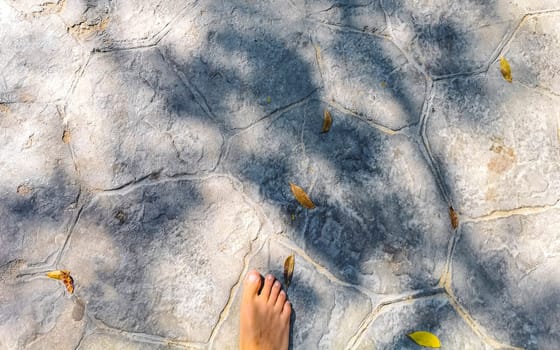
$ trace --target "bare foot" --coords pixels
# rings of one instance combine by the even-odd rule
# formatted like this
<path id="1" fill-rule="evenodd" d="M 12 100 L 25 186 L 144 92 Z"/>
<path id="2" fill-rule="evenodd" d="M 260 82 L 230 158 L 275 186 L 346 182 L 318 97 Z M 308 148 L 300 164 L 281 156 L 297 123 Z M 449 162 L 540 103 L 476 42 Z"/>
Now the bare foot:
<path id="1" fill-rule="evenodd" d="M 257 271 L 253 270 L 248 273 L 245 277 L 240 316 L 240 350 L 251 350 L 256 349 L 263 350 L 288 350 L 291 308 L 291 304 L 287 300 L 286 294 L 281 288 L 280 282 L 275 280 L 274 276 L 270 275 L 266 276 L 262 290 L 260 294 L 258 292 L 261 286 L 261 276 Z"/>

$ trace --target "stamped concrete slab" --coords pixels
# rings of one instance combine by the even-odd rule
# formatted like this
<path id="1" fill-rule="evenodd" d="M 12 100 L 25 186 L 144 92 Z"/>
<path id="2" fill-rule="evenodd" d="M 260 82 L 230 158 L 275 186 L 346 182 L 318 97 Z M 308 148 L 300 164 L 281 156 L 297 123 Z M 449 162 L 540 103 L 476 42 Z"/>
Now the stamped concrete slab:
<path id="1" fill-rule="evenodd" d="M 36 104 L 0 104 L 0 172 L 0 225 L 2 229 L 0 236 L 0 266 L 17 259 L 25 263 L 21 266 L 29 266 L 45 262 L 54 256 L 62 246 L 67 235 L 67 230 L 80 189 L 70 150 L 63 140 L 64 127 L 56 106 Z"/>
<path id="2" fill-rule="evenodd" d="M 479 338 L 454 309 L 444 296 L 438 296 L 391 305 L 383 308 L 381 312 L 364 332 L 356 349 L 364 350 L 369 349 L 417 349 L 422 348 L 413 342 L 407 335 L 417 331 L 427 331 L 436 335 L 440 340 L 442 349 L 462 349 L 469 350 L 492 349 Z"/>
<path id="3" fill-rule="evenodd" d="M 247 184 L 247 192 L 258 200 L 275 207 L 267 213 L 282 222 L 288 235 L 313 258 L 343 280 L 365 286 L 376 293 L 396 293 L 435 285 L 442 271 L 451 229 L 448 217 L 448 209 L 440 195 L 434 179 L 416 143 L 401 135 L 389 136 L 352 116 L 343 114 L 317 101 L 313 101 L 291 110 L 274 119 L 263 122 L 233 138 L 226 163 L 229 170 Z M 290 181 L 297 184 L 309 193 L 318 208 L 310 210 L 303 209 L 294 199 L 289 186 Z M 330 133 L 320 134 L 324 108 L 330 108 L 334 121 Z"/>
<path id="4" fill-rule="evenodd" d="M 319 74 L 315 64 L 315 53 L 301 17 L 282 1 L 260 3 L 209 2 L 198 12 L 192 14 L 174 28 L 162 42 L 160 46 L 165 55 L 176 64 L 181 76 L 198 91 L 217 120 L 228 129 L 244 128 L 274 111 L 303 99 L 317 89 L 320 84 Z M 253 18 L 268 18 L 254 22 Z"/>
<path id="5" fill-rule="evenodd" d="M 105 189 L 118 187 L 151 174 L 160 172 L 166 175 L 207 173 L 215 168 L 221 153 L 223 139 L 217 126 L 200 107 L 193 96 L 163 59 L 157 48 L 144 50 L 114 52 L 93 55 L 72 97 L 67 113 L 77 165 L 82 179 L 91 187 Z"/>
<path id="6" fill-rule="evenodd" d="M 415 2 L 400 0 L 382 0 L 382 5 L 388 15 L 392 36 L 400 46 L 411 52 L 415 60 L 426 69 L 431 76 L 439 76 L 456 73 L 469 72 L 484 67 L 493 53 L 509 30 L 513 30 L 517 21 L 523 16 L 523 10 L 504 0 L 471 2 L 458 0 L 442 0 Z"/>
<path id="7" fill-rule="evenodd" d="M 496 63 L 486 75 L 437 83 L 427 126 L 427 135 L 433 155 L 439 165 L 455 206 L 462 213 L 472 217 L 485 215 L 497 210 L 509 210 L 522 207 L 554 204 L 560 197 L 560 162 L 559 141 L 557 133 L 557 119 L 560 114 L 560 99 L 543 95 L 534 90 L 515 83 L 511 84 L 503 79 Z"/>
<path id="8" fill-rule="evenodd" d="M 80 0 L 64 1 L 59 15 L 68 29 L 69 34 L 86 46 L 102 50 L 109 50 L 115 48 L 123 48 L 154 44 L 168 30 L 168 26 L 187 8 L 192 9 L 196 2 L 191 0 L 171 0 L 149 1 L 145 0 L 135 1 L 118 1 L 102 0 L 96 1 Z"/>
<path id="9" fill-rule="evenodd" d="M 179 347 L 172 344 L 161 344 L 150 342 L 136 341 L 125 336 L 116 334 L 96 333 L 92 333 L 84 338 L 76 350 L 104 350 L 108 349 L 129 350 L 167 350 L 184 349 L 184 347 Z"/>
<path id="10" fill-rule="evenodd" d="M 73 302 L 60 282 L 44 276 L 26 282 L 17 280 L 15 275 L 1 268 L 0 273 L 0 349 L 4 350 L 15 349 L 47 349 L 51 348 L 64 349 L 74 349 L 78 344 L 85 326 L 84 320 L 75 321 L 72 317 Z"/>
<path id="11" fill-rule="evenodd" d="M 557 72 L 560 71 L 560 59 L 555 55 L 550 55 L 549 52 L 560 52 L 560 29 L 557 24 L 560 20 L 560 13 L 551 13 L 527 18 L 520 27 L 505 53 L 512 69 L 512 78 L 517 82 L 533 87 L 541 88 L 556 95 L 560 95 L 560 77 Z"/>
<path id="12" fill-rule="evenodd" d="M 260 229 L 260 222 L 253 208 L 226 177 L 211 177 L 203 180 L 162 181 L 107 195 L 99 195 L 83 212 L 72 236 L 69 248 L 59 265 L 72 271 L 76 285 L 76 292 L 87 304 L 89 314 L 109 326 L 125 331 L 155 335 L 173 339 L 196 342 L 206 342 L 229 297 L 230 289 L 238 280 L 251 243 Z"/>
<path id="13" fill-rule="evenodd" d="M 481 326 L 491 331 L 492 335 L 502 342 L 528 349 L 555 349 L 560 342 L 560 278 L 558 274 L 558 268 L 560 261 L 560 235 L 557 230 L 560 223 L 560 210 L 554 209 L 540 214 L 525 216 L 513 216 L 502 219 L 464 225 L 453 256 L 452 271 L 453 278 L 452 287 L 458 300 Z"/>
<path id="14" fill-rule="evenodd" d="M 352 287 L 343 285 L 331 280 L 303 257 L 296 253 L 294 275 L 287 293 L 293 309 L 291 343 L 295 348 L 310 349 L 343 349 L 358 329 L 360 324 L 371 311 L 371 301 L 368 297 Z M 264 274 L 271 273 L 279 278 L 285 288 L 284 280 L 282 280 L 284 259 L 294 252 L 290 247 L 290 243 L 284 238 L 274 238 L 263 247 L 249 262 L 249 269 L 256 269 Z M 239 319 L 242 288 L 237 291 L 227 318 L 219 330 L 213 343 L 212 349 L 238 349 L 239 339 Z"/>
<path id="15" fill-rule="evenodd" d="M 306 18 L 312 21 L 322 23 L 326 25 L 371 33 L 381 33 L 386 27 L 384 12 L 378 0 L 346 0 L 340 1 L 318 0 L 294 0 L 293 4 L 298 10 L 306 13 Z"/>
<path id="16" fill-rule="evenodd" d="M 0 69 L 0 102 L 51 102 L 63 99 L 69 91 L 74 76 L 84 63 L 82 49 L 67 35 L 65 26 L 57 16 L 51 16 L 26 19 L 3 1 L 0 4 L 0 36 L 3 48 L 0 52 L 0 61 L 3 65 Z"/>
<path id="17" fill-rule="evenodd" d="M 315 30 L 314 36 L 319 64 L 324 82 L 325 93 L 328 99 L 369 120 L 395 130 L 418 122 L 425 94 L 426 84 L 425 78 L 391 41 L 387 39 L 362 33 L 346 32 L 318 26 Z"/>
<path id="18" fill-rule="evenodd" d="M 58 13 L 65 7 L 66 0 L 54 0 L 50 1 L 38 0 L 5 0 L 7 4 L 8 4 L 18 11 L 25 17 L 30 18 L 53 14 Z"/>

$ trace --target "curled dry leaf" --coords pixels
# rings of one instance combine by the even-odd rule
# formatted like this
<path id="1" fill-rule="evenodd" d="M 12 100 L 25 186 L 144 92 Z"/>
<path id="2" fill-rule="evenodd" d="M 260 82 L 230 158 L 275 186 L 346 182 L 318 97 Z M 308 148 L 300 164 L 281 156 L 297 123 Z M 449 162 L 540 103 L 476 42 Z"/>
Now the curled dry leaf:
<path id="1" fill-rule="evenodd" d="M 56 271 L 51 271 L 47 273 L 47 277 L 59 280 L 61 280 L 70 294 L 72 294 L 74 290 L 74 284 L 73 279 L 70 274 L 70 271 L 66 270 L 54 270 Z"/>
<path id="2" fill-rule="evenodd" d="M 459 219 L 457 214 L 453 208 L 453 207 L 450 206 L 449 209 L 449 214 L 451 222 L 452 228 L 456 230 L 459 224 Z"/>
<path id="3" fill-rule="evenodd" d="M 295 262 L 295 258 L 294 254 L 291 254 L 291 255 L 287 257 L 284 263 L 284 280 L 286 287 L 287 288 L 288 288 L 290 284 L 292 279 Z"/>
<path id="4" fill-rule="evenodd" d="M 502 56 L 500 59 L 500 71 L 502 75 L 505 80 L 511 83 L 512 81 L 511 67 L 510 67 L 509 63 L 506 59 L 506 58 Z"/>
<path id="5" fill-rule="evenodd" d="M 324 116 L 322 128 L 322 133 L 326 133 L 330 130 L 332 123 L 332 117 L 329 111 L 325 108 L 324 112 Z"/>
<path id="6" fill-rule="evenodd" d="M 441 346 L 439 338 L 435 335 L 429 332 L 422 331 L 419 331 L 408 334 L 408 335 L 413 341 L 419 345 L 426 347 L 436 348 L 440 348 Z"/>
<path id="7" fill-rule="evenodd" d="M 300 187 L 292 183 L 290 183 L 290 187 L 293 194 L 296 199 L 300 204 L 306 208 L 311 209 L 315 208 L 314 204 L 304 190 Z"/>

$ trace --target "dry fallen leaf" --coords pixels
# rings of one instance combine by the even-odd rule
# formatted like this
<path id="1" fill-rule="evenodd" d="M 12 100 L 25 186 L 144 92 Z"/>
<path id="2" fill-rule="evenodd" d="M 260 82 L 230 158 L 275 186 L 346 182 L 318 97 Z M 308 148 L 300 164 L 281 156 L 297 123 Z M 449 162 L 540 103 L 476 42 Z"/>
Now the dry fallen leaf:
<path id="1" fill-rule="evenodd" d="M 408 334 L 408 335 L 413 341 L 419 345 L 426 347 L 436 348 L 440 348 L 441 346 L 440 341 L 437 336 L 429 332 L 422 331 L 419 331 Z"/>
<path id="2" fill-rule="evenodd" d="M 507 81 L 511 83 L 512 81 L 511 69 L 509 63 L 506 59 L 506 58 L 502 56 L 500 59 L 500 71 L 503 76 L 503 78 Z"/>
<path id="3" fill-rule="evenodd" d="M 54 270 L 56 271 L 51 271 L 47 273 L 47 277 L 59 280 L 62 280 L 63 283 L 70 294 L 72 294 L 74 290 L 73 278 L 70 275 L 70 271 L 66 270 Z"/>
<path id="4" fill-rule="evenodd" d="M 457 228 L 459 224 L 459 219 L 457 214 L 453 208 L 453 207 L 450 206 L 449 209 L 449 215 L 451 220 L 451 224 L 453 229 L 457 229 Z"/>
<path id="5" fill-rule="evenodd" d="M 68 144 L 71 140 L 71 135 L 69 130 L 65 129 L 63 132 L 62 141 L 66 144 Z"/>
<path id="6" fill-rule="evenodd" d="M 306 208 L 311 209 L 315 208 L 314 204 L 304 190 L 300 187 L 292 183 L 290 183 L 291 190 L 294 195 L 296 199 L 300 204 Z"/>
<path id="7" fill-rule="evenodd" d="M 293 253 L 292 255 L 288 256 L 285 261 L 284 264 L 284 280 L 286 287 L 287 288 L 288 288 L 290 284 L 292 279 L 295 262 L 295 257 Z"/>
<path id="8" fill-rule="evenodd" d="M 329 111 L 325 108 L 324 113 L 324 117 L 322 129 L 321 133 L 326 133 L 330 130 L 332 123 L 332 117 Z"/>
<path id="9" fill-rule="evenodd" d="M 65 276 L 69 275 L 70 272 L 66 270 L 54 270 L 56 271 L 51 271 L 46 274 L 49 278 L 60 280 L 63 280 Z"/>

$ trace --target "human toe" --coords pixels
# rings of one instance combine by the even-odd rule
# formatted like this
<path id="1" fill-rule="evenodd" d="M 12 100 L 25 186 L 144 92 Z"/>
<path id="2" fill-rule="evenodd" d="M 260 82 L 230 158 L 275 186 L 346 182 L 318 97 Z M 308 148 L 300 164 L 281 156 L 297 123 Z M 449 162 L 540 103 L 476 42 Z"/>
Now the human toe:
<path id="1" fill-rule="evenodd" d="M 257 296 L 259 290 L 262 282 L 261 281 L 262 277 L 258 271 L 254 270 L 248 272 L 244 280 L 244 297 L 252 297 Z"/>

